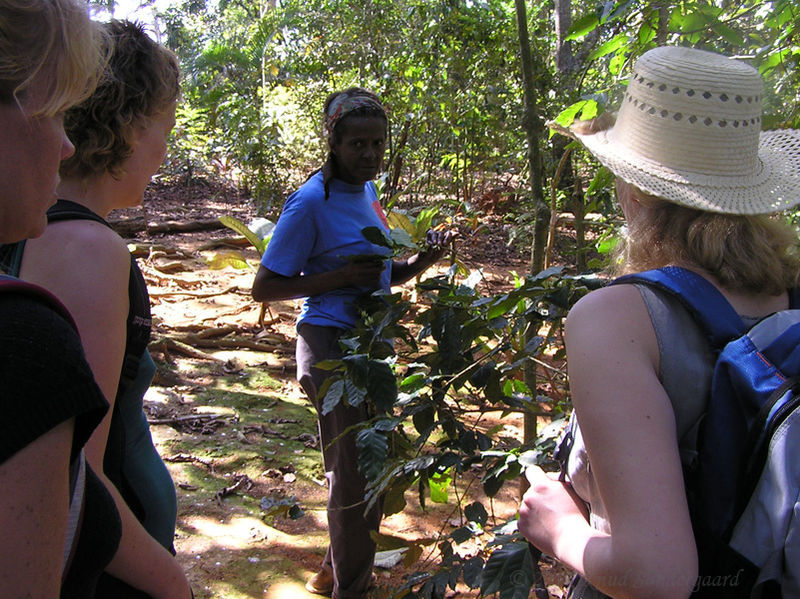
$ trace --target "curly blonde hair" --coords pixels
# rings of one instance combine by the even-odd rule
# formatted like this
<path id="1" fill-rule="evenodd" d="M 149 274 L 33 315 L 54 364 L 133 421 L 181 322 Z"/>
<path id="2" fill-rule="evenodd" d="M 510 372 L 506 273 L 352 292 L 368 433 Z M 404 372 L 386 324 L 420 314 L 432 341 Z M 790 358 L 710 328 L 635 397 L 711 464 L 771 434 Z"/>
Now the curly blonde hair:
<path id="1" fill-rule="evenodd" d="M 89 19 L 86 3 L 75 0 L 0 0 L 0 102 L 21 104 L 24 100 L 27 92 L 38 76 L 46 77 L 45 99 L 32 116 L 52 116 L 80 102 L 91 94 L 102 74 L 107 54 L 103 40 L 103 34 L 98 25 Z"/>
<path id="2" fill-rule="evenodd" d="M 75 153 L 62 163 L 60 170 L 62 177 L 90 178 L 108 173 L 116 177 L 123 173 L 123 165 L 132 153 L 136 128 L 147 125 L 149 119 L 158 115 L 169 108 L 179 97 L 180 75 L 177 58 L 171 51 L 152 40 L 139 23 L 114 20 L 103 25 L 108 36 L 111 54 L 105 77 L 92 95 L 85 101 L 65 114 L 65 130 L 75 146 Z"/>
<path id="3" fill-rule="evenodd" d="M 800 278 L 800 262 L 797 231 L 780 215 L 737 215 L 706 212 L 676 204 L 647 194 L 627 183 L 630 187 L 632 199 L 641 205 L 639 214 L 628 221 L 628 233 L 618 255 L 620 259 L 614 269 L 616 275 L 656 268 L 672 264 L 696 266 L 711 274 L 725 287 L 732 290 L 775 295 L 797 285 Z"/>

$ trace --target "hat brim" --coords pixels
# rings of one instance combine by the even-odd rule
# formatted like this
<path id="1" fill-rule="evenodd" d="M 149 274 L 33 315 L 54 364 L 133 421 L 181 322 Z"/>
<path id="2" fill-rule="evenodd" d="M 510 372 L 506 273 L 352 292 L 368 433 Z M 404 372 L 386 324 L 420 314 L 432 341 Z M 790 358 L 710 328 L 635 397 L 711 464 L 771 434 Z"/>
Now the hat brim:
<path id="1" fill-rule="evenodd" d="M 706 211 L 734 214 L 766 214 L 784 210 L 800 203 L 800 130 L 778 130 L 761 132 L 759 142 L 760 169 L 757 173 L 737 176 L 708 176 L 700 172 L 668 169 L 638 154 L 619 142 L 610 138 L 613 128 L 584 136 L 573 129 L 570 134 L 583 144 L 598 161 L 620 178 L 649 194 L 686 206 Z"/>

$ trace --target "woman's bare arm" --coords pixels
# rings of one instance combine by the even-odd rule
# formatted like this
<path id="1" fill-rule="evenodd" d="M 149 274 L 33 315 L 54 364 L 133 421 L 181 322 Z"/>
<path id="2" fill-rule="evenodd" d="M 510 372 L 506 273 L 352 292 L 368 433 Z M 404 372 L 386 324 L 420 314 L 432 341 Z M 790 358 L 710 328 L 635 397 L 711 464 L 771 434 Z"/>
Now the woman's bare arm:
<path id="1" fill-rule="evenodd" d="M 0 465 L 0 517 L 3 539 L 0 549 L 0 597 L 7 598 L 40 597 L 46 599 L 57 599 L 60 594 L 62 563 L 69 503 L 69 458 L 71 449 L 74 421 L 71 419 L 60 424 L 41 436 Z"/>
<path id="2" fill-rule="evenodd" d="M 607 594 L 622 598 L 688 598 L 697 574 L 697 556 L 685 495 L 672 406 L 657 377 L 659 353 L 655 336 L 644 302 L 634 286 L 604 288 L 585 297 L 571 311 L 567 321 L 566 338 L 571 392 L 592 468 L 610 523 L 611 535 L 602 534 L 576 519 L 574 509 L 562 518 L 552 506 L 565 505 L 563 493 L 542 480 L 538 490 L 533 486 L 525 498 L 527 514 L 520 526 L 535 544 L 559 558 Z"/>

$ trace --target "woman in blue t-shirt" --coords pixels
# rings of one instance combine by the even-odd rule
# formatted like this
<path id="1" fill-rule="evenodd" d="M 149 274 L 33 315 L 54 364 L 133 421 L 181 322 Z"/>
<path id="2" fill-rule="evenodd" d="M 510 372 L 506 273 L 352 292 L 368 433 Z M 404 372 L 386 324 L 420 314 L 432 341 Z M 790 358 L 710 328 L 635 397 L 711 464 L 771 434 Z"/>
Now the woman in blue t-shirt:
<path id="1" fill-rule="evenodd" d="M 353 300 L 366 291 L 382 289 L 388 291 L 391 285 L 404 283 L 434 264 L 442 255 L 451 238 L 451 233 L 428 232 L 429 249 L 401 262 L 391 260 L 388 249 L 372 244 L 363 237 L 362 229 L 373 225 L 388 232 L 389 228 L 372 181 L 379 172 L 385 150 L 388 124 L 386 112 L 377 96 L 359 87 L 331 94 L 324 105 L 324 128 L 330 152 L 324 166 L 287 199 L 253 284 L 253 298 L 260 302 L 306 297 L 297 325 L 297 379 L 317 410 L 325 470 L 329 483 L 328 516 L 330 543 L 320 571 L 307 582 L 307 590 L 339 599 L 355 599 L 365 596 L 370 585 L 375 548 L 368 531 L 378 529 L 381 516 L 379 506 L 364 515 L 364 479 L 358 469 L 355 437 L 353 433 L 338 438 L 346 429 L 366 419 L 366 407 L 340 404 L 323 416 L 316 395 L 328 373 L 313 367 L 319 361 L 341 357 L 338 338 L 358 322 Z M 375 260 L 353 261 L 353 255 L 374 255 Z"/>

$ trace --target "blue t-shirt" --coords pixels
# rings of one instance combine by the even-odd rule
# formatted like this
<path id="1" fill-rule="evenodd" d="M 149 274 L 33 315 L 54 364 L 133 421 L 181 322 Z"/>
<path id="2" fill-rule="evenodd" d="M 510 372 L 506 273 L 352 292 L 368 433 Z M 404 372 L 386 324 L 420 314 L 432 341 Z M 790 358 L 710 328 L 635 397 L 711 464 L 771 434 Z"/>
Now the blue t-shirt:
<path id="1" fill-rule="evenodd" d="M 374 184 L 369 182 L 362 186 L 349 184 L 337 179 L 330 180 L 330 196 L 325 200 L 322 173 L 317 172 L 288 198 L 261 261 L 264 267 L 282 276 L 312 275 L 337 269 L 347 265 L 347 256 L 359 254 L 381 254 L 387 256 L 386 267 L 380 277 L 381 289 L 389 291 L 391 278 L 390 249 L 372 244 L 363 237 L 362 229 L 370 226 L 382 228 L 388 235 L 389 227 L 379 202 Z M 352 302 L 360 295 L 373 289 L 347 287 L 306 298 L 296 325 L 303 323 L 349 329 L 357 323 L 357 314 Z"/>

